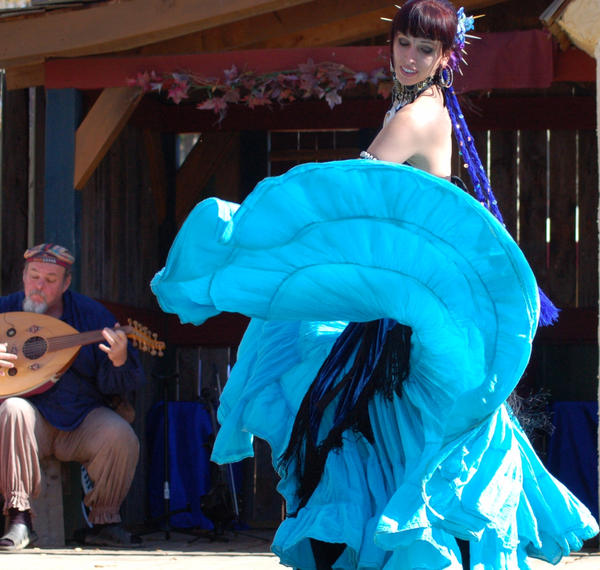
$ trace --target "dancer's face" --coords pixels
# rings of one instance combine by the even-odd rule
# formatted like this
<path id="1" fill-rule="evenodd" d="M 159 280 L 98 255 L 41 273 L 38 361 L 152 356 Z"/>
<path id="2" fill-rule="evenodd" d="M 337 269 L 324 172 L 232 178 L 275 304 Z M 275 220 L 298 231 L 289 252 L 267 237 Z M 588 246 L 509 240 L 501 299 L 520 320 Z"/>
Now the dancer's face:
<path id="1" fill-rule="evenodd" d="M 404 85 L 409 86 L 414 85 L 433 75 L 437 70 L 440 65 L 445 66 L 448 60 L 448 56 L 443 55 L 440 41 L 398 33 L 394 41 L 393 51 L 394 69 L 399 82 Z"/>

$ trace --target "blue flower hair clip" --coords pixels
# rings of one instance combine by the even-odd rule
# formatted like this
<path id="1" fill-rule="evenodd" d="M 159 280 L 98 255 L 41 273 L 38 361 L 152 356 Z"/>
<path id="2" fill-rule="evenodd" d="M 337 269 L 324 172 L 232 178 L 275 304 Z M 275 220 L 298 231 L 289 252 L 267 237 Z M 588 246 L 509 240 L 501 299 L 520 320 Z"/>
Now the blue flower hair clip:
<path id="1" fill-rule="evenodd" d="M 458 22 L 455 42 L 459 49 L 463 49 L 466 42 L 466 37 L 475 37 L 467 35 L 467 32 L 474 29 L 474 16 L 466 16 L 464 11 L 464 7 L 460 7 L 457 11 L 457 18 Z"/>
<path id="2" fill-rule="evenodd" d="M 460 67 L 460 61 L 468 66 L 468 64 L 463 55 L 466 55 L 465 45 L 469 44 L 467 38 L 472 39 L 482 39 L 478 36 L 473 35 L 466 33 L 474 29 L 474 19 L 484 15 L 474 16 L 467 16 L 464 11 L 464 7 L 460 7 L 457 11 L 457 31 L 455 39 L 455 44 L 454 51 L 451 58 L 451 64 L 453 68 L 458 70 L 462 74 Z"/>
<path id="3" fill-rule="evenodd" d="M 483 17 L 483 13 L 478 16 L 467 16 L 465 13 L 465 9 L 461 6 L 456 12 L 456 16 L 458 20 L 458 24 L 456 28 L 456 36 L 454 39 L 454 50 L 450 59 L 450 65 L 462 75 L 462 71 L 460 68 L 460 62 L 461 62 L 468 66 L 469 65 L 464 57 L 467 53 L 464 46 L 469 44 L 467 38 L 475 40 L 479 40 L 482 38 L 467 33 L 475 28 L 475 18 L 479 18 Z"/>

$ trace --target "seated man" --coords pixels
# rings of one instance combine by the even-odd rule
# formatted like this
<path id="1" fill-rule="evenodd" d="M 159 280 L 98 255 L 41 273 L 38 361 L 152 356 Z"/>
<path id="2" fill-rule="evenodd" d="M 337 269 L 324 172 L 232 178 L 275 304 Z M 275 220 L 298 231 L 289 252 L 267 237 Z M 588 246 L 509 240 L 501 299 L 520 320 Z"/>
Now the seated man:
<path id="1" fill-rule="evenodd" d="M 87 297 L 69 290 L 74 257 L 66 248 L 52 244 L 41 244 L 26 251 L 23 275 L 24 290 L 0 298 L 0 312 L 25 311 L 43 313 L 62 320 L 81 332 L 102 329 L 104 344 L 83 346 L 70 367 L 50 389 L 40 394 L 22 397 L 11 397 L 0 403 L 0 493 L 4 498 L 4 515 L 8 516 L 7 533 L 0 538 L 0 550 L 10 551 L 23 549 L 37 538 L 32 527 L 30 498 L 39 494 L 41 486 L 40 458 L 53 456 L 62 461 L 77 461 L 86 468 L 94 485 L 83 499 L 90 509 L 89 520 L 94 526 L 86 535 L 85 543 L 99 545 L 129 545 L 140 540 L 122 529 L 119 510 L 132 482 L 139 455 L 139 442 L 130 424 L 108 406 L 109 396 L 129 393 L 144 384 L 144 375 L 136 352 L 128 346 L 127 336 L 118 327 L 113 316 L 99 303 Z M 16 356 L 10 353 L 7 344 L 0 344 L 0 374 L 9 374 Z"/>

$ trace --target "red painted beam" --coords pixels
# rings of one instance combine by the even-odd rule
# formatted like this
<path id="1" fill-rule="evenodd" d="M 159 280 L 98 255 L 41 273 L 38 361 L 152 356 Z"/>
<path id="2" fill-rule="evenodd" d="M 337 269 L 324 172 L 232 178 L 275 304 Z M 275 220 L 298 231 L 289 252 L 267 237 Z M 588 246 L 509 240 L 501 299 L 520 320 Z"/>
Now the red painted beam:
<path id="1" fill-rule="evenodd" d="M 573 47 L 563 52 L 561 50 L 555 57 L 554 78 L 553 82 L 594 82 L 596 78 L 596 61 L 587 54 L 578 48 Z"/>
<path id="2" fill-rule="evenodd" d="M 329 61 L 345 65 L 354 70 L 370 72 L 378 68 L 388 66 L 388 46 L 370 46 L 364 47 L 269 49 L 181 55 L 79 58 L 54 60 L 47 61 L 45 65 L 45 87 L 50 88 L 59 88 L 72 87 L 80 89 L 96 89 L 128 85 L 128 78 L 135 78 L 137 74 L 152 70 L 160 73 L 177 72 L 192 72 L 203 77 L 222 77 L 223 71 L 229 69 L 235 64 L 239 70 L 249 69 L 257 73 L 263 73 L 293 69 L 311 59 L 316 62 Z"/>
<path id="3" fill-rule="evenodd" d="M 51 60 L 45 63 L 45 87 L 53 88 L 99 89 L 126 85 L 128 80 L 145 71 L 170 72 L 192 72 L 205 77 L 217 77 L 234 64 L 240 69 L 249 69 L 259 73 L 293 69 L 310 59 L 316 62 L 330 61 L 343 64 L 355 71 L 371 71 L 388 65 L 388 46 L 362 46 L 358 47 L 338 47 L 252 50 L 186 55 L 78 58 Z M 485 34 L 482 40 L 473 42 L 468 56 L 469 66 L 464 68 L 465 76 L 455 76 L 456 88 L 458 92 L 504 88 L 542 88 L 550 86 L 555 77 L 555 67 L 560 81 L 595 81 L 595 72 L 588 64 L 580 65 L 585 59 L 573 49 L 564 54 L 556 51 L 551 36 L 540 30 L 528 30 Z"/>

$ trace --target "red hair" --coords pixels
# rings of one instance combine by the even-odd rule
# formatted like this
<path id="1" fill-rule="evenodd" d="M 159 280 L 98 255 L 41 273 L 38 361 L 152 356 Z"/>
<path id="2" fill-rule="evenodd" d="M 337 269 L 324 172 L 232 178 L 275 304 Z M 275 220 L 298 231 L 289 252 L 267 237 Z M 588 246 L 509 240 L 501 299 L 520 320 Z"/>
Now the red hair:
<path id="1" fill-rule="evenodd" d="M 440 41 L 442 46 L 442 53 L 446 53 L 453 49 L 458 25 L 456 10 L 448 0 L 408 0 L 397 12 L 393 20 L 390 32 L 390 42 L 393 62 L 393 47 L 395 39 L 398 33 L 433 40 Z"/>

